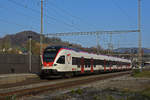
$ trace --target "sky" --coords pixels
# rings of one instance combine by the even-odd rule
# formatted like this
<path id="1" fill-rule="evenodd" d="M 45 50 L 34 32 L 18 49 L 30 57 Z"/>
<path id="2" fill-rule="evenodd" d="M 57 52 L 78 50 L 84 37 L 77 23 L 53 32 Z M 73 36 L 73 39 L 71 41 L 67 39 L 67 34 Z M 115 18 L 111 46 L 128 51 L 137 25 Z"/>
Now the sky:
<path id="1" fill-rule="evenodd" d="M 138 0 L 44 0 L 44 34 L 50 33 L 69 32 L 80 32 L 97 31 L 106 30 L 104 31 L 119 30 L 137 30 L 137 25 L 138 25 L 137 21 L 138 17 L 137 18 L 138 13 L 137 8 L 138 10 Z M 40 0 L 1 0 L 0 7 L 0 38 L 8 34 L 14 34 L 26 30 L 31 30 L 40 33 Z M 98 41 L 94 35 L 90 36 L 79 36 L 61 37 L 62 40 L 67 41 L 74 43 L 80 44 L 86 47 L 96 46 L 96 42 L 99 41 L 99 43 L 103 48 L 107 48 L 111 40 L 114 48 L 123 47 L 138 47 L 138 33 L 127 33 L 123 34 L 116 34 L 112 35 L 112 41 L 109 34 L 99 35 Z M 142 47 L 150 48 L 149 42 L 150 32 L 150 19 L 149 21 L 150 15 L 149 11 L 150 9 L 150 0 L 141 0 L 141 19 L 142 41 Z"/>

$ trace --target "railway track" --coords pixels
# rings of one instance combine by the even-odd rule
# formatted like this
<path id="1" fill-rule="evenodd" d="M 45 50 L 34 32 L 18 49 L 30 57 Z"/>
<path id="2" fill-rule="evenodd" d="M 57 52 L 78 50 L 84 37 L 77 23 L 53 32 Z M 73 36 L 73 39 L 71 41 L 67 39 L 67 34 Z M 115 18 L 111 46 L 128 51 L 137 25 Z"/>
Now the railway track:
<path id="1" fill-rule="evenodd" d="M 39 85 L 35 84 L 34 84 L 31 86 L 30 87 L 16 90 L 10 89 L 12 91 L 4 91 L 2 92 L 1 90 L 0 95 L 0 100 L 3 99 L 7 99 L 5 98 L 10 97 L 14 95 L 18 98 L 21 97 L 29 95 L 36 95 L 40 93 L 46 92 L 47 91 L 51 91 L 59 89 L 69 88 L 75 86 L 86 84 L 87 84 L 98 81 L 103 80 L 110 78 L 126 75 L 130 73 L 130 71 L 128 71 L 124 72 L 112 73 L 106 74 L 96 75 L 81 77 L 81 78 L 79 77 L 71 79 L 59 80 L 56 81 L 58 82 L 51 81 L 53 82 L 47 82 L 44 84 Z"/>

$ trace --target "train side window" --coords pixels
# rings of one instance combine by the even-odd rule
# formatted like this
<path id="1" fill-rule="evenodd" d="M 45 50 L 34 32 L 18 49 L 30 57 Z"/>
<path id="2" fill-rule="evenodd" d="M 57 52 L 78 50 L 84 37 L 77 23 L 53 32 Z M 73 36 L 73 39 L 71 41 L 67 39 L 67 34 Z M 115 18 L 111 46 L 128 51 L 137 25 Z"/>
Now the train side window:
<path id="1" fill-rule="evenodd" d="M 117 66 L 117 61 L 115 61 L 115 65 Z"/>
<path id="2" fill-rule="evenodd" d="M 88 66 L 88 59 L 86 57 L 84 60 L 85 68 L 89 67 Z"/>
<path id="3" fill-rule="evenodd" d="M 95 65 L 98 65 L 98 60 L 95 60 Z"/>
<path id="4" fill-rule="evenodd" d="M 60 56 L 58 60 L 57 59 L 57 63 L 61 64 L 65 64 L 65 56 Z"/>
<path id="5" fill-rule="evenodd" d="M 106 66 L 106 60 L 101 60 L 101 65 L 102 67 Z"/>
<path id="6" fill-rule="evenodd" d="M 110 61 L 106 61 L 106 67 L 110 67 L 111 63 Z"/>
<path id="7" fill-rule="evenodd" d="M 77 67 L 80 68 L 80 64 L 78 64 Z"/>
<path id="8" fill-rule="evenodd" d="M 77 65 L 77 59 L 74 57 L 72 57 L 72 65 Z"/>
<path id="9" fill-rule="evenodd" d="M 113 65 L 113 61 L 110 61 L 109 64 L 110 67 L 114 66 Z"/>
<path id="10" fill-rule="evenodd" d="M 117 66 L 120 67 L 120 62 L 119 63 L 118 61 Z"/>
<path id="11" fill-rule="evenodd" d="M 87 64 L 85 64 L 85 68 L 87 68 Z"/>
<path id="12" fill-rule="evenodd" d="M 94 58 L 93 63 L 93 67 L 96 67 L 96 60 Z"/>
<path id="13" fill-rule="evenodd" d="M 89 62 L 88 67 L 91 67 Z"/>
<path id="14" fill-rule="evenodd" d="M 80 68 L 81 59 L 79 58 L 77 58 L 77 67 Z"/>
<path id="15" fill-rule="evenodd" d="M 100 65 L 104 66 L 104 60 L 101 60 L 101 61 Z"/>
<path id="16" fill-rule="evenodd" d="M 91 59 L 87 59 L 87 66 L 90 67 L 91 65 Z"/>
<path id="17" fill-rule="evenodd" d="M 111 62 L 114 64 L 111 65 L 116 65 L 116 62 L 115 61 Z"/>

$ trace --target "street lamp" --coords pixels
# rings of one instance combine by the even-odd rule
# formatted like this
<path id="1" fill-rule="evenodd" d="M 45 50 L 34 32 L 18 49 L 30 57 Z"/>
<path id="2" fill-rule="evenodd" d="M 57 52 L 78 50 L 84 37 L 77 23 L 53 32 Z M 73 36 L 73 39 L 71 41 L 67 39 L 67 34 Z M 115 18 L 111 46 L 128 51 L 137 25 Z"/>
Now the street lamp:
<path id="1" fill-rule="evenodd" d="M 28 36 L 29 42 L 29 71 L 31 74 L 32 70 L 31 66 L 32 67 L 31 65 L 32 63 L 31 60 L 32 62 L 31 56 L 32 58 L 32 51 L 31 53 L 32 49 L 31 47 L 32 45 L 31 44 L 32 40 L 32 36 L 30 36 L 32 35 Z"/>

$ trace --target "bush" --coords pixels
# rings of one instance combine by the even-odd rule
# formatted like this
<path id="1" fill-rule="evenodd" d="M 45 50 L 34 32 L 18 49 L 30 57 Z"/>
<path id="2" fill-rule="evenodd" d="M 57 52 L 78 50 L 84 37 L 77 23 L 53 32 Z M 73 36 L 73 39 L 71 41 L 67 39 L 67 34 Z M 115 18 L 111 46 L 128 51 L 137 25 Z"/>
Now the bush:
<path id="1" fill-rule="evenodd" d="M 132 72 L 132 76 L 134 76 L 140 73 L 140 69 L 133 69 Z"/>

